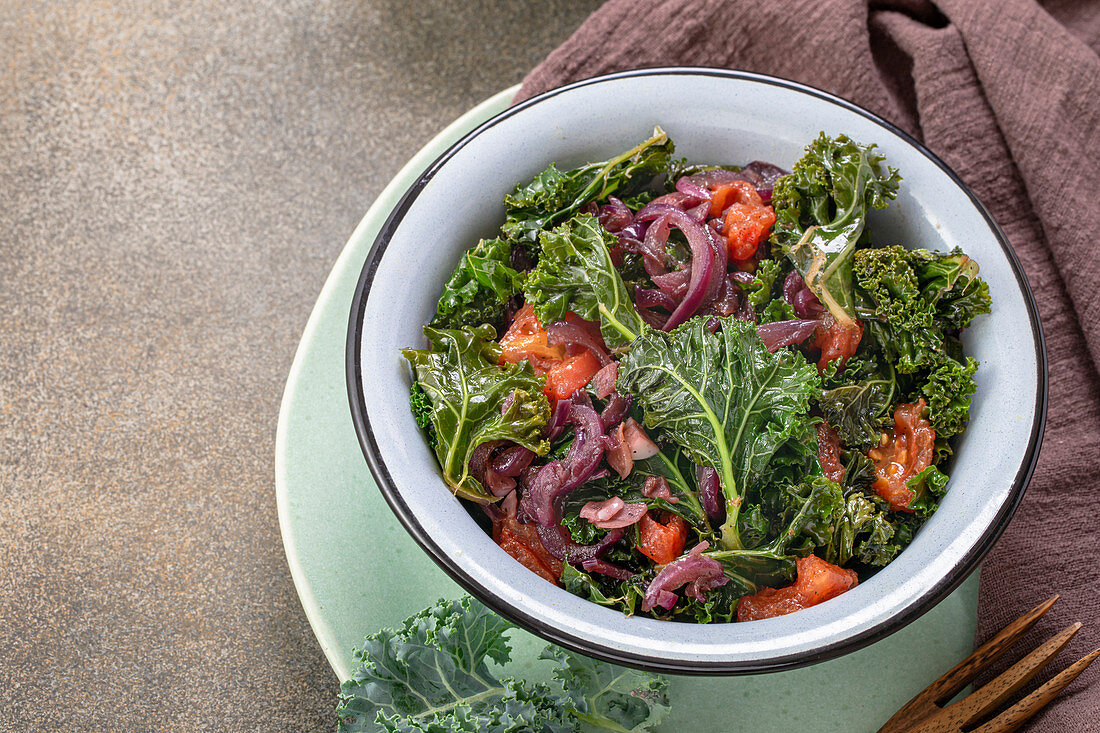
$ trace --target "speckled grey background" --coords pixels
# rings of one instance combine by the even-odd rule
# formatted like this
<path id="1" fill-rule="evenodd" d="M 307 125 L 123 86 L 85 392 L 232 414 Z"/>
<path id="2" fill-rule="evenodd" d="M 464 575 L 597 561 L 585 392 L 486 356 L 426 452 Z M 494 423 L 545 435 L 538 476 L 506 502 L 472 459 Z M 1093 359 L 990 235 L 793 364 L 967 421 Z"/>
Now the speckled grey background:
<path id="1" fill-rule="evenodd" d="M 446 124 L 482 99 L 518 81 L 598 4 L 596 0 L 284 2 L 27 2 L 0 2 L 0 730 L 113 730 L 308 731 L 333 728 L 336 685 L 298 604 L 279 541 L 273 484 L 273 446 L 278 403 L 299 336 L 331 264 L 373 198 L 411 155 Z"/>

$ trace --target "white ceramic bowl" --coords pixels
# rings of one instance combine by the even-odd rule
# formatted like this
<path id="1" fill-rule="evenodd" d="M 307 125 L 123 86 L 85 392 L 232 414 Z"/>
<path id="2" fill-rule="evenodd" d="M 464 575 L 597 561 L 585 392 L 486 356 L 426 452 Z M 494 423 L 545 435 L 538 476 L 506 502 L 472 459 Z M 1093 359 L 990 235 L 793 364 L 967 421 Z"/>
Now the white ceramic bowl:
<path id="1" fill-rule="evenodd" d="M 619 73 L 558 88 L 507 110 L 473 131 L 442 155 L 404 196 L 382 229 L 364 266 L 350 317 L 347 364 L 351 408 L 364 453 L 386 500 L 413 537 L 455 580 L 505 617 L 552 641 L 593 656 L 634 666 L 684 673 L 745 673 L 801 666 L 857 649 L 906 625 L 941 600 L 972 571 L 1003 530 L 1021 498 L 1038 456 L 1046 405 L 1046 363 L 1037 311 L 1022 270 L 1002 232 L 979 202 L 946 165 L 906 134 L 856 105 L 815 89 L 773 77 L 725 70 L 672 68 Z M 978 318 L 964 336 L 967 353 L 981 360 L 970 426 L 959 442 L 947 496 L 908 548 L 876 575 L 838 598 L 799 613 L 746 624 L 700 625 L 631 617 L 576 597 L 536 576 L 500 550 L 447 489 L 407 405 L 411 374 L 398 349 L 424 344 L 421 328 L 432 316 L 442 285 L 464 250 L 502 224 L 504 195 L 554 162 L 562 169 L 610 157 L 644 139 L 656 123 L 676 142 L 676 154 L 694 162 L 744 163 L 758 158 L 789 168 L 820 130 L 877 145 L 904 177 L 899 196 L 886 210 L 874 213 L 869 227 L 876 241 L 942 250 L 958 245 L 979 262 L 993 298 L 993 313 Z"/>

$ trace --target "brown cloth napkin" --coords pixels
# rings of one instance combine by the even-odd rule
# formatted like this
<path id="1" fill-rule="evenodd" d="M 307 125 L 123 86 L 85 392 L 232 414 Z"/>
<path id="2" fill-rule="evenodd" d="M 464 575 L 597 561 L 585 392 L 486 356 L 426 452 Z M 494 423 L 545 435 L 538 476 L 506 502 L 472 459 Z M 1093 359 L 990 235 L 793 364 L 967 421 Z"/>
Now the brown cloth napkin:
<path id="1" fill-rule="evenodd" d="M 1041 457 L 1027 494 L 1007 531 L 982 565 L 977 641 L 983 641 L 1016 616 L 1056 592 L 1063 598 L 1032 634 L 1046 636 L 1078 619 L 1087 624 L 1051 667 L 1057 669 L 1100 645 L 1100 384 L 1100 244 L 1100 3 L 1053 0 L 1042 5 L 1031 0 L 867 2 L 863 0 L 610 0 L 525 79 L 518 100 L 575 80 L 624 69 L 674 65 L 739 68 L 782 76 L 836 93 L 876 112 L 917 137 L 958 172 L 999 221 L 1023 263 L 1040 309 L 1049 361 L 1050 403 Z M 1066 690 L 1061 699 L 1034 720 L 1033 731 L 1100 731 L 1100 666 L 1095 665 Z"/>

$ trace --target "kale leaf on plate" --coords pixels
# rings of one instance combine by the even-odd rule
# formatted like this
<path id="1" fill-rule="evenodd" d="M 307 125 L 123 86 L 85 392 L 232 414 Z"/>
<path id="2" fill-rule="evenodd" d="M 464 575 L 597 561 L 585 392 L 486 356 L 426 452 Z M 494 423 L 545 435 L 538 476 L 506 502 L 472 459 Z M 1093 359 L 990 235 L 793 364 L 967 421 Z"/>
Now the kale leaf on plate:
<path id="1" fill-rule="evenodd" d="M 402 353 L 412 366 L 418 383 L 432 404 L 432 421 L 437 441 L 434 449 L 446 482 L 457 496 L 473 500 L 495 500 L 469 472 L 470 457 L 479 444 L 494 440 L 510 440 L 543 455 L 550 446 L 542 433 L 550 414 L 549 402 L 543 393 L 544 379 L 536 376 L 528 363 L 499 365 L 500 347 L 492 341 L 496 335 L 492 325 L 484 324 L 475 328 L 439 329 L 426 326 L 423 330 L 429 342 L 428 349 L 404 349 Z"/>
<path id="2" fill-rule="evenodd" d="M 512 625 L 469 597 L 454 601 L 443 600 L 406 620 L 399 630 L 384 630 L 369 637 L 353 654 L 357 664 L 351 678 L 341 685 L 337 730 L 388 733 L 573 733 L 602 730 L 648 733 L 668 715 L 667 683 L 659 677 L 584 658 L 551 645 L 541 657 L 558 662 L 554 675 L 559 685 L 534 684 L 496 674 L 489 664 L 502 665 L 510 661 L 511 649 L 505 635 Z"/>

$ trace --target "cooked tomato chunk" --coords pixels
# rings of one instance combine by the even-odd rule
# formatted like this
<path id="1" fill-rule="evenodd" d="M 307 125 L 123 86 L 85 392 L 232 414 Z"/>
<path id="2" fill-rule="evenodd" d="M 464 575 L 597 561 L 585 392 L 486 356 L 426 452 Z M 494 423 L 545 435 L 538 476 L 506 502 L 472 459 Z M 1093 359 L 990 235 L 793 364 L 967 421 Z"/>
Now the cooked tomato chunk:
<path id="1" fill-rule="evenodd" d="M 777 589 L 765 588 L 753 595 L 744 597 L 740 600 L 737 610 L 737 621 L 753 621 L 787 614 L 816 605 L 844 593 L 857 585 L 858 577 L 855 571 L 841 568 L 813 555 L 796 560 L 797 577 L 792 585 Z"/>
<path id="2" fill-rule="evenodd" d="M 688 531 L 687 523 L 678 515 L 672 513 L 666 523 L 659 522 L 648 513 L 639 520 L 639 541 L 638 550 L 658 564 L 662 565 L 670 563 L 681 555 L 685 547 Z"/>
<path id="3" fill-rule="evenodd" d="M 535 524 L 523 524 L 513 517 L 504 517 L 493 522 L 493 539 L 503 550 L 530 570 L 554 584 L 559 584 L 562 568 L 562 563 L 547 552 L 540 539 Z"/>
<path id="4" fill-rule="evenodd" d="M 862 338 L 863 328 L 861 323 L 857 318 L 851 326 L 846 327 L 827 314 L 822 325 L 816 329 L 811 345 L 821 350 L 818 366 L 819 371 L 823 372 L 830 362 L 836 359 L 840 359 L 840 368 L 844 367 L 847 361 L 856 351 Z"/>
<path id="5" fill-rule="evenodd" d="M 883 444 L 867 452 L 868 458 L 874 461 L 877 477 L 871 488 L 896 511 L 913 511 L 909 506 L 916 494 L 906 486 L 908 480 L 931 465 L 935 440 L 935 432 L 930 423 L 923 415 L 926 403 L 921 398 L 917 403 L 899 404 L 894 411 L 894 434 L 892 440 L 884 434 Z"/>

